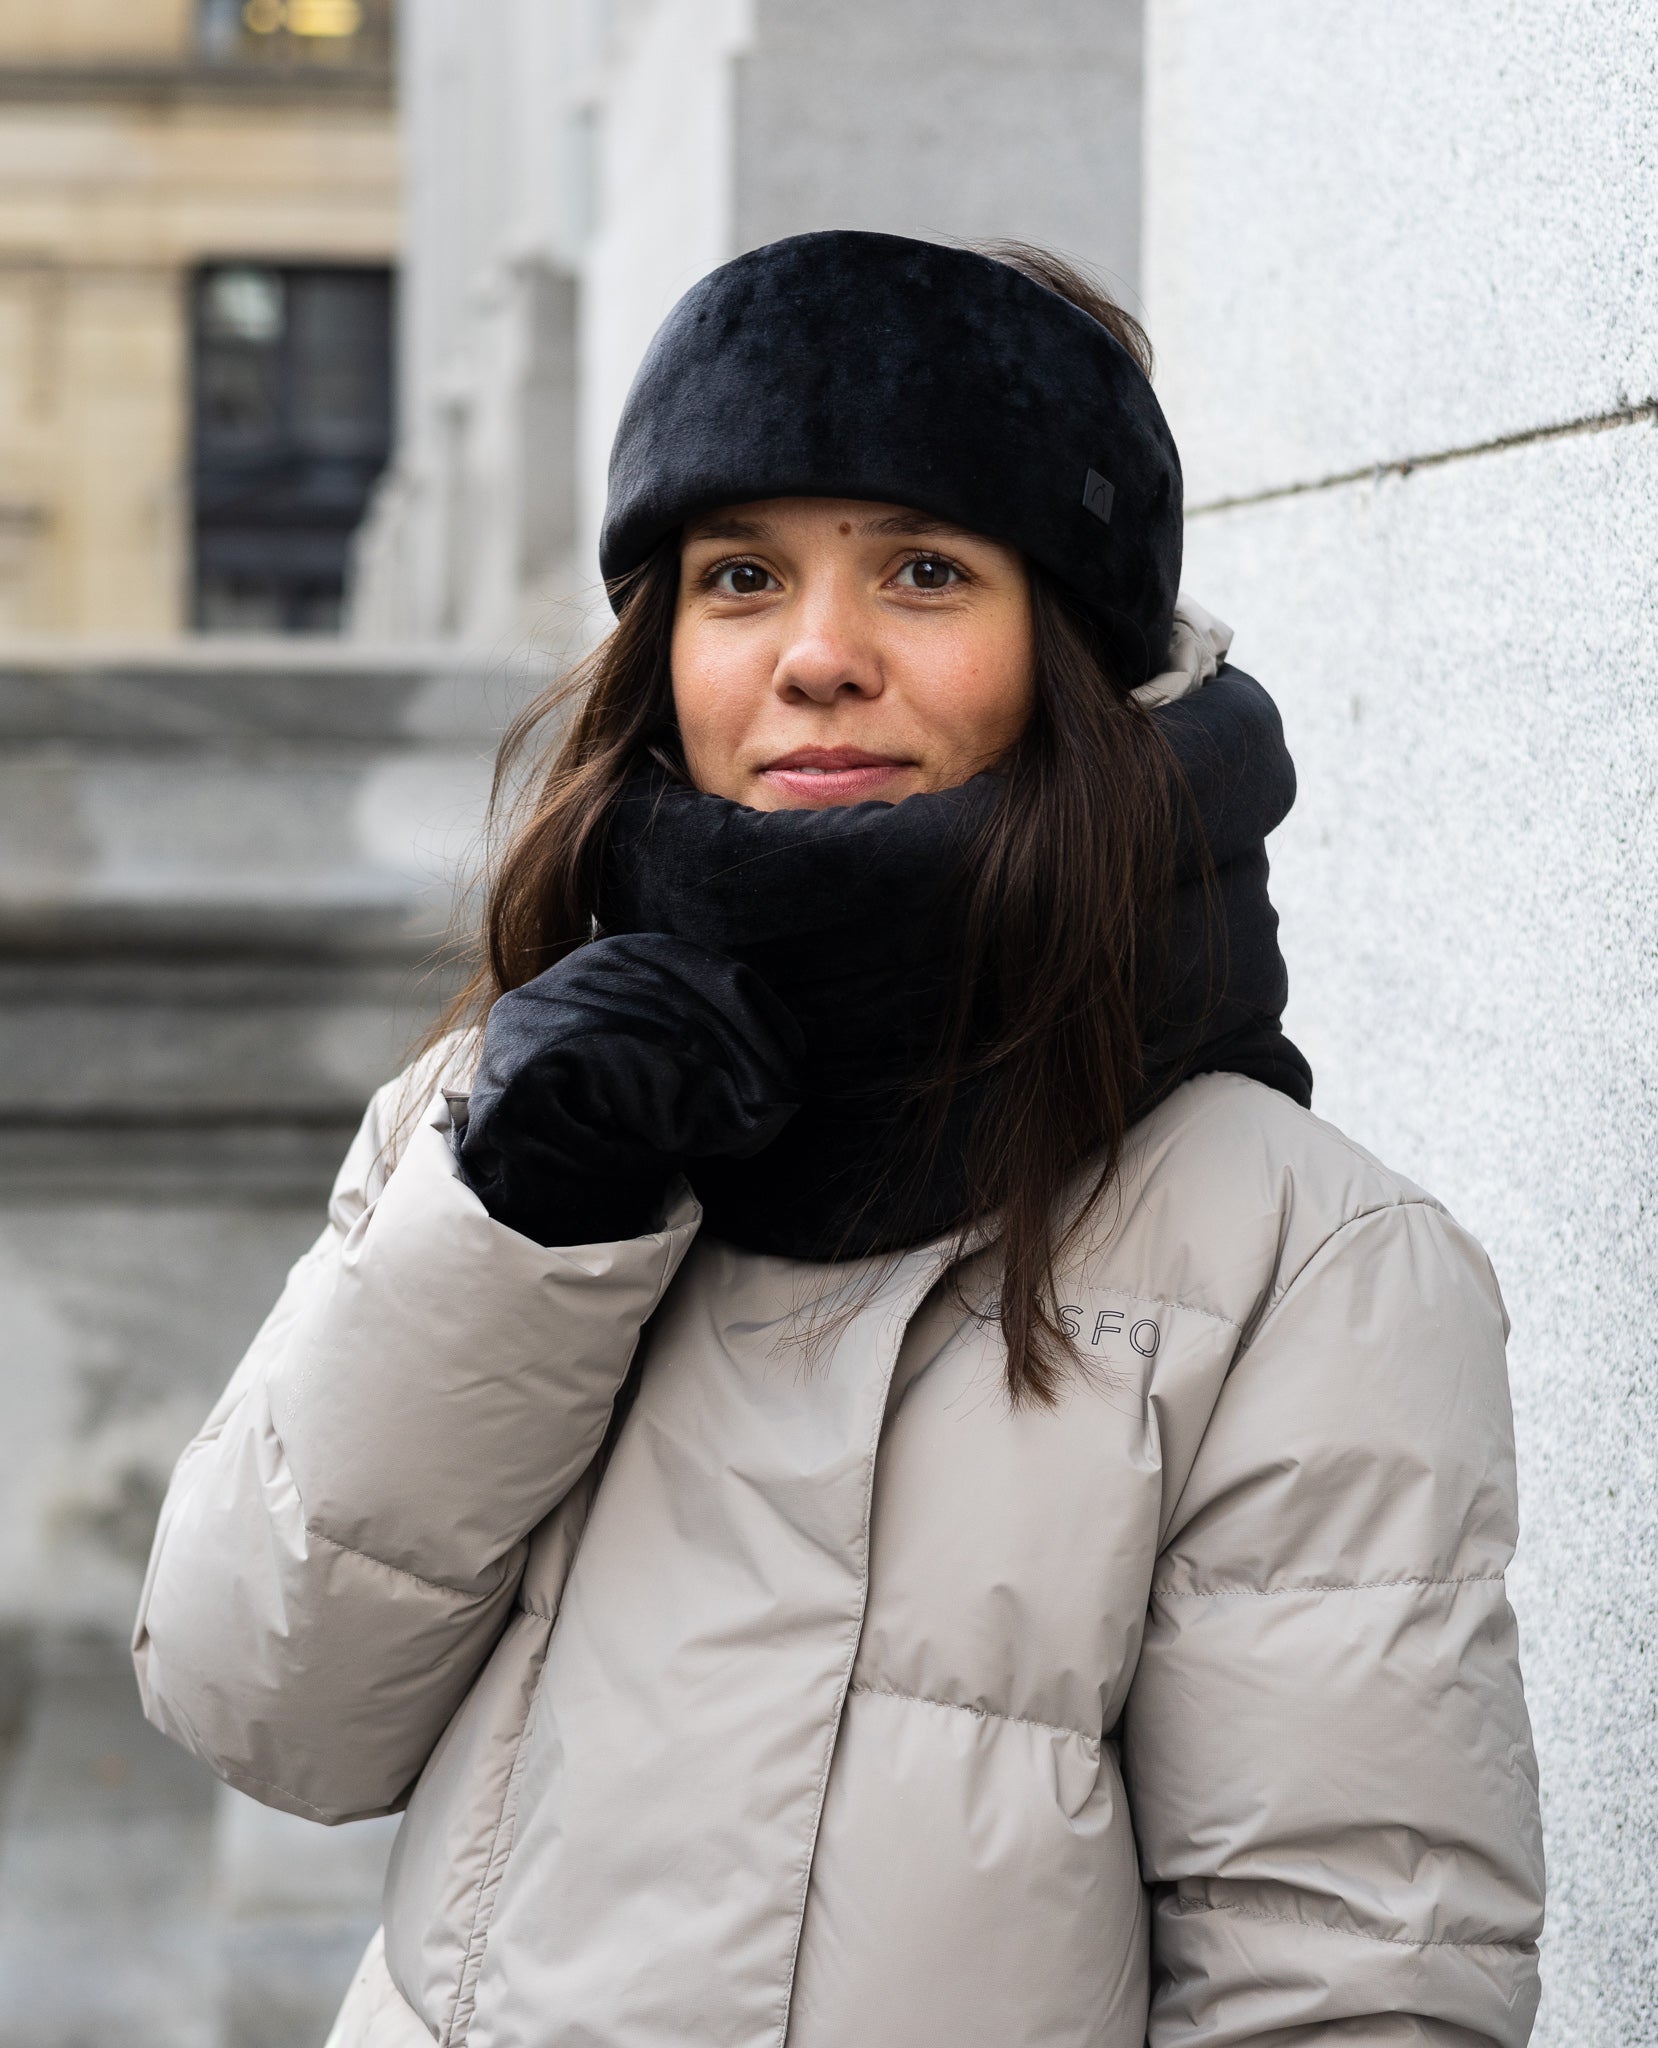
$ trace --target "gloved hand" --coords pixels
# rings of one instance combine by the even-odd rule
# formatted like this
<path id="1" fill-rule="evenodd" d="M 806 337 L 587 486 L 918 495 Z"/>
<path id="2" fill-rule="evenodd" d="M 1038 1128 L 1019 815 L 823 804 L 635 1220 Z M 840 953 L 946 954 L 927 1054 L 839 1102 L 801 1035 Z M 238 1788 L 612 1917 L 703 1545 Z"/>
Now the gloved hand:
<path id="1" fill-rule="evenodd" d="M 494 1219 L 546 1246 L 609 1241 L 655 1229 L 672 1176 L 698 1158 L 751 1156 L 771 1142 L 798 1106 L 802 1034 L 789 1011 L 750 968 L 692 942 L 648 932 L 595 939 L 495 1002 L 487 1020 L 482 1055 L 455 1151 L 464 1177 Z"/>

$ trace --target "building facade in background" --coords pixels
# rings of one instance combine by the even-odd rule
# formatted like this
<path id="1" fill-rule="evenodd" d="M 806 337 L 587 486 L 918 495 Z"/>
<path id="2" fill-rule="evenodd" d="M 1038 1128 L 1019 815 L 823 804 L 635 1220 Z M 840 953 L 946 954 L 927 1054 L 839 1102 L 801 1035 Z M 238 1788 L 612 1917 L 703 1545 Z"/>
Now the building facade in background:
<path id="1" fill-rule="evenodd" d="M 1049 0 L 1016 8 L 991 0 L 663 0 L 492 0 L 487 10 L 449 0 L 405 0 L 400 34 L 409 178 L 395 457 L 359 546 L 350 621 L 368 638 L 436 637 L 492 646 L 578 635 L 593 599 L 606 459 L 616 416 L 645 344 L 676 297 L 717 262 L 775 237 L 835 225 L 953 239 L 1017 237 L 1048 244 L 1094 267 L 1134 306 L 1139 272 L 1140 0 Z"/>
<path id="2" fill-rule="evenodd" d="M 327 629 L 338 623 L 346 547 L 390 444 L 390 275 L 400 230 L 390 0 L 8 0 L 0 10 L 0 634 L 166 637 L 194 627 L 248 631 Z"/>

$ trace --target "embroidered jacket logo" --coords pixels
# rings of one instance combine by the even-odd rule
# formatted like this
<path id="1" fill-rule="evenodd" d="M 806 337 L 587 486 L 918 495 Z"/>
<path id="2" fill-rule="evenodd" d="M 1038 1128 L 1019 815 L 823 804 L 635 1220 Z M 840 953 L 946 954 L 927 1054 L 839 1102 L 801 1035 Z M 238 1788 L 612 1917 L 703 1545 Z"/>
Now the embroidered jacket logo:
<path id="1" fill-rule="evenodd" d="M 1081 1341 L 1094 1350 L 1125 1334 L 1126 1311 L 1119 1309 L 1101 1309 L 1094 1315 L 1091 1329 L 1087 1328 L 1085 1311 L 1080 1305 L 1060 1304 L 1059 1321 L 1067 1337 L 1074 1341 Z M 1126 1334 L 1130 1345 L 1141 1357 L 1149 1359 L 1155 1356 L 1161 1341 L 1161 1329 L 1157 1322 L 1148 1317 L 1142 1317 L 1127 1325 Z"/>

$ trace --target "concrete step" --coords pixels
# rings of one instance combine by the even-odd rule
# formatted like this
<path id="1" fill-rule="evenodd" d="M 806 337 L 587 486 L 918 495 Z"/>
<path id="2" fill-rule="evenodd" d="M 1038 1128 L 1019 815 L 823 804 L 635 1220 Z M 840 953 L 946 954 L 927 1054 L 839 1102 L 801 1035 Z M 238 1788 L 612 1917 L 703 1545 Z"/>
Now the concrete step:
<path id="1" fill-rule="evenodd" d="M 171 1464 L 274 1298 L 287 1265 L 319 1229 L 327 1189 L 369 1093 L 396 1069 L 455 981 L 447 941 L 474 862 L 499 728 L 543 679 L 533 668 L 333 642 L 197 643 L 166 650 L 0 646 L 0 1287 L 8 1306 L 0 1389 L 0 1625 L 125 1629 L 154 1513 Z"/>
<path id="2" fill-rule="evenodd" d="M 498 732 L 533 679 L 461 664 L 327 653 L 196 649 L 173 656 L 0 653 L 0 949 L 15 953 L 261 954 L 422 957 L 450 925 L 455 884 L 474 847 Z"/>
<path id="3" fill-rule="evenodd" d="M 0 1121 L 85 1123 L 96 1117 L 119 1126 L 349 1118 L 399 1057 L 416 1024 L 451 978 L 435 946 L 431 965 L 368 960 L 158 960 L 143 956 L 0 959 Z"/>

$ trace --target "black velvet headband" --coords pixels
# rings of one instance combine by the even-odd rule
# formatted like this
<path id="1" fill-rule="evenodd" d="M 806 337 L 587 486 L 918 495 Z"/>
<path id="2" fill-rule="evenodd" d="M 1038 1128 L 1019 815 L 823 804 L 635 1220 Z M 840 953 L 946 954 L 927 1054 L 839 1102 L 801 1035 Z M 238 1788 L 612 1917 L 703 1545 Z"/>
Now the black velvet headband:
<path id="1" fill-rule="evenodd" d="M 1087 604 L 1102 625 L 1125 682 L 1133 686 L 1164 667 L 1182 556 L 1182 486 L 1178 453 L 1150 384 L 1125 349 L 1092 317 L 1005 264 L 971 251 L 881 234 L 835 230 L 787 238 L 740 256 L 704 277 L 675 306 L 652 341 L 626 401 L 612 451 L 600 563 L 607 582 L 636 568 L 691 515 L 720 505 L 795 495 L 856 498 L 912 506 L 1020 548 Z"/>

